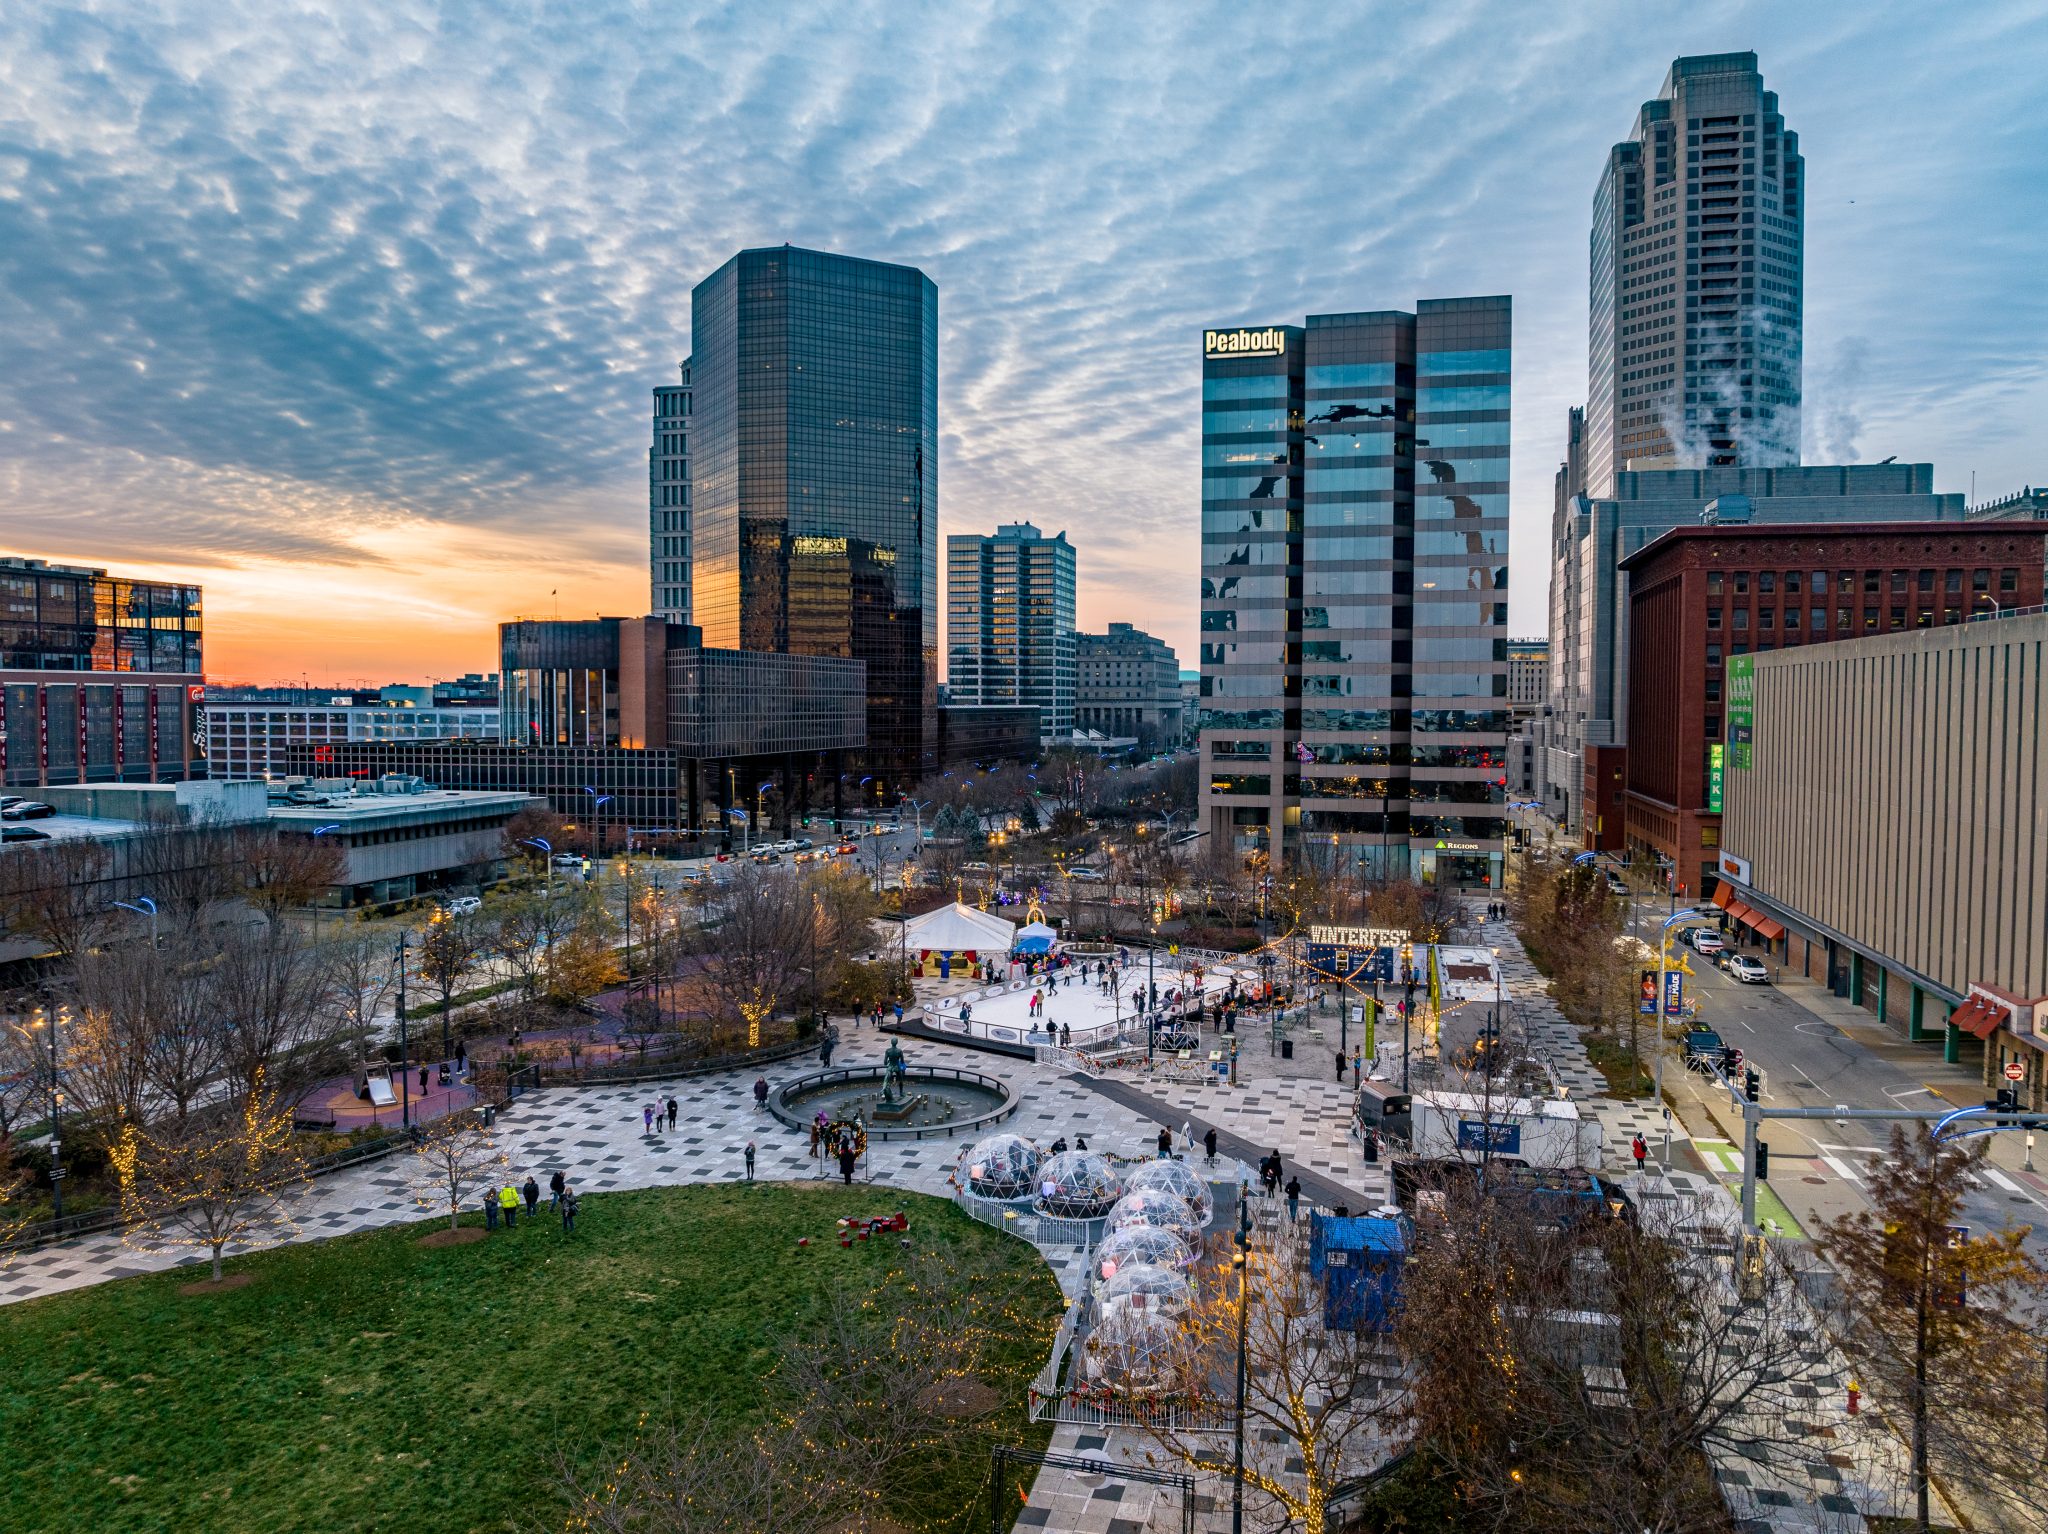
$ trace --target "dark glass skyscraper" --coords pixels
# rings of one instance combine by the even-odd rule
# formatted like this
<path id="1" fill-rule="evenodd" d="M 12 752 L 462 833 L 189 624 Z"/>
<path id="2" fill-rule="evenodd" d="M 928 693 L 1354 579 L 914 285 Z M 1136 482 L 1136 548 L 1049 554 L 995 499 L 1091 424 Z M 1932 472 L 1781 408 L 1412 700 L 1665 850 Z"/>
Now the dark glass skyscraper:
<path id="1" fill-rule="evenodd" d="M 1203 802 L 1211 834 L 1242 851 L 1366 876 L 1499 884 L 1507 725 L 1506 630 L 1511 304 L 1504 296 L 1421 302 L 1415 310 L 1309 316 L 1306 326 L 1204 332 L 1204 374 L 1201 736 L 1206 774 Z"/>
<path id="2" fill-rule="evenodd" d="M 785 246 L 741 252 L 693 289 L 690 428 L 687 452 L 690 615 L 709 647 L 845 656 L 867 663 L 869 767 L 904 786 L 935 766 L 938 615 L 937 464 L 937 298 L 935 284 L 914 268 Z"/>

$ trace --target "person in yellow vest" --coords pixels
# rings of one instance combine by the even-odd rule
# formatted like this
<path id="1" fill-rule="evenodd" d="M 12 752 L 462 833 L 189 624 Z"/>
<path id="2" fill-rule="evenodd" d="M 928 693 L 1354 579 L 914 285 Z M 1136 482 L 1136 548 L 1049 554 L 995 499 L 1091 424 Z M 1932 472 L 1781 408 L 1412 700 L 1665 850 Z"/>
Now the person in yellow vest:
<path id="1" fill-rule="evenodd" d="M 501 1190 L 499 1198 L 503 1219 L 508 1230 L 514 1227 L 520 1203 L 520 1193 L 515 1185 L 508 1183 Z"/>

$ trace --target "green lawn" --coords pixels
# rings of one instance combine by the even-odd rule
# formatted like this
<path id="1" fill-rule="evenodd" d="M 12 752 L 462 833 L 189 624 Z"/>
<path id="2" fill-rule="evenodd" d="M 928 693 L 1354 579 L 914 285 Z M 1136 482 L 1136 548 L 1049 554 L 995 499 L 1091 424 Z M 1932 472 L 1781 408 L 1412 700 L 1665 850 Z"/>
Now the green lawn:
<path id="1" fill-rule="evenodd" d="M 803 1189 L 765 1185 L 674 1188 L 585 1196 L 575 1236 L 564 1238 L 548 1216 L 474 1244 L 423 1250 L 414 1242 L 433 1222 L 290 1246 L 230 1262 L 230 1272 L 255 1275 L 248 1287 L 186 1298 L 177 1291 L 205 1269 L 150 1275 L 0 1309 L 0 1462 L 9 1468 L 1 1526 L 42 1530 L 492 1530 L 565 1524 L 550 1481 L 558 1449 L 588 1467 L 599 1445 L 629 1443 L 642 1410 L 707 1404 L 742 1427 L 760 1407 L 760 1379 L 780 1341 L 805 1329 L 829 1284 L 875 1288 L 901 1251 L 895 1238 L 839 1249 L 831 1234 L 836 1217 L 908 1210 L 917 1246 L 938 1251 L 984 1295 L 1047 1320 L 1005 1352 L 995 1386 L 1018 1404 L 996 1423 L 1005 1438 L 1027 1441 L 1021 1401 L 1062 1301 L 1050 1272 L 1029 1246 L 974 1223 L 943 1201 L 875 1189 Z M 986 1527 L 970 1508 L 979 1486 L 959 1486 L 960 1529 Z M 953 1473 L 968 1482 L 972 1458 Z"/>

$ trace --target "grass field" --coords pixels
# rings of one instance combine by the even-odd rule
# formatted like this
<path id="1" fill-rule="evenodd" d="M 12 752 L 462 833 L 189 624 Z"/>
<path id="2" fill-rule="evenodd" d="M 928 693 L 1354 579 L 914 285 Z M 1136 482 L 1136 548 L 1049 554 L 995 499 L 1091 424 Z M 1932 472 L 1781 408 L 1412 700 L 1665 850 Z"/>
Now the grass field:
<path id="1" fill-rule="evenodd" d="M 9 1467 L 0 1526 L 26 1530 L 492 1530 L 563 1526 L 567 1511 L 551 1484 L 557 1451 L 589 1467 L 599 1445 L 629 1441 L 643 1409 L 707 1406 L 742 1428 L 761 1407 L 760 1379 L 780 1341 L 802 1330 L 831 1284 L 874 1288 L 901 1252 L 894 1239 L 841 1250 L 830 1236 L 836 1217 L 908 1210 L 916 1246 L 939 1252 L 983 1294 L 1053 1318 L 1062 1305 L 1052 1274 L 1029 1246 L 974 1223 L 943 1201 L 879 1190 L 798 1189 L 765 1184 L 661 1189 L 586 1196 L 574 1236 L 564 1237 L 547 1215 L 476 1243 L 429 1250 L 415 1243 L 435 1222 L 288 1246 L 231 1261 L 246 1287 L 186 1297 L 178 1291 L 204 1269 L 136 1277 L 0 1309 L 0 1463 Z M 1043 1360 L 1036 1336 L 1007 1349 L 989 1383 L 1018 1405 L 998 1418 L 996 1432 L 1024 1442 L 1023 1388 Z M 979 1485 L 959 1486 L 960 1528 L 985 1527 L 969 1510 Z"/>

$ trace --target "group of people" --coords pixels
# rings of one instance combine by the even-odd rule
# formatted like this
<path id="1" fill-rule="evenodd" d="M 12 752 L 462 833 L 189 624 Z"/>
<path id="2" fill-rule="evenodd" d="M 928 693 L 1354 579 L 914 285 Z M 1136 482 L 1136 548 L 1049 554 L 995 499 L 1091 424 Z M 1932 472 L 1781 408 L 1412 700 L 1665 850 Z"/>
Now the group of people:
<path id="1" fill-rule="evenodd" d="M 1499 900 L 1486 902 L 1486 919 L 1490 921 L 1506 920 L 1507 916 L 1507 902 Z"/>
<path id="2" fill-rule="evenodd" d="M 1282 1192 L 1286 1198 L 1290 1223 L 1298 1219 L 1302 1186 L 1298 1175 L 1287 1175 L 1284 1187 L 1281 1180 L 1285 1171 L 1280 1153 L 1275 1150 L 1260 1160 L 1258 1169 L 1262 1191 L 1269 1197 Z"/>
<path id="3" fill-rule="evenodd" d="M 671 1095 L 664 1104 L 660 1099 L 643 1107 L 643 1133 L 649 1135 L 659 1133 L 665 1116 L 667 1128 L 672 1132 L 676 1127 L 679 1111 L 678 1101 Z"/>
<path id="4" fill-rule="evenodd" d="M 821 1108 L 810 1123 L 810 1154 L 814 1159 L 829 1156 L 836 1158 L 844 1183 L 851 1185 L 861 1155 L 866 1150 L 866 1128 L 863 1120 L 857 1116 L 851 1121 L 833 1121 Z M 748 1156 L 748 1174 L 751 1181 L 753 1162 L 753 1146 L 749 1141 Z"/>
<path id="5" fill-rule="evenodd" d="M 529 1220 L 536 1219 L 541 1189 L 530 1173 L 523 1185 L 506 1184 L 502 1187 L 485 1188 L 482 1195 L 486 1230 L 496 1231 L 501 1219 L 508 1230 L 515 1227 L 522 1207 Z M 579 1195 L 567 1183 L 564 1173 L 557 1169 L 550 1177 L 550 1211 L 559 1214 L 563 1233 L 573 1233 L 580 1204 Z"/>

